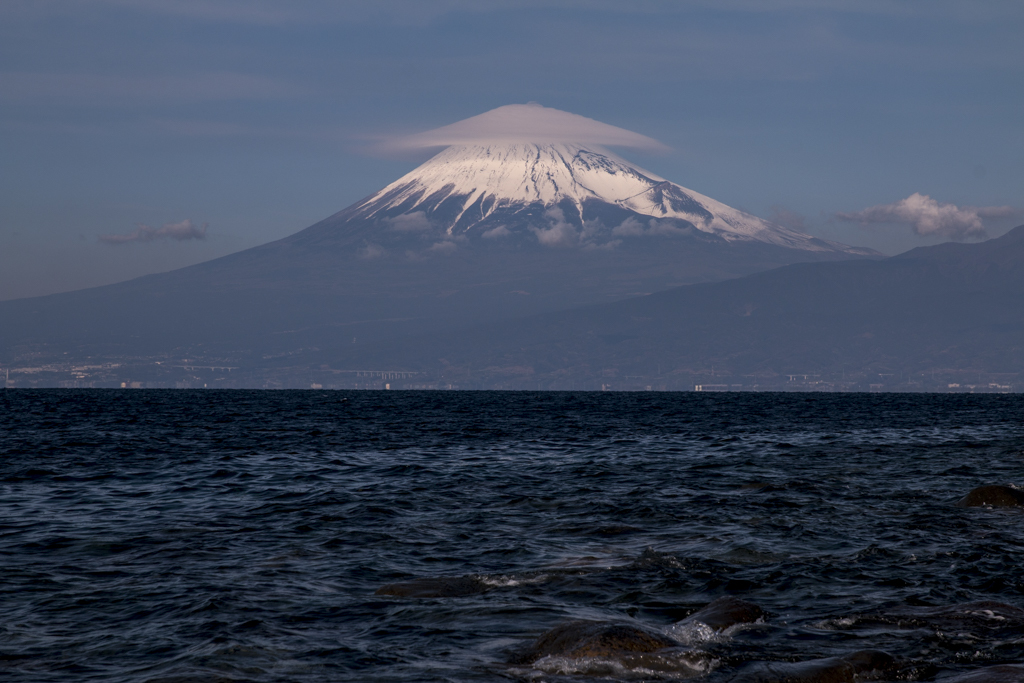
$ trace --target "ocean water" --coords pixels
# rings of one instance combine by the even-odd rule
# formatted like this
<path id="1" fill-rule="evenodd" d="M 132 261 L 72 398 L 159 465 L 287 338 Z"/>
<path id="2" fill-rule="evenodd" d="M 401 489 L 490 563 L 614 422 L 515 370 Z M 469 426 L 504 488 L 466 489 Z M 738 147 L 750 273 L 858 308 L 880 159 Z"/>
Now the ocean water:
<path id="1" fill-rule="evenodd" d="M 0 393 L 0 675 L 3 681 L 418 681 L 747 680 L 759 662 L 801 662 L 867 649 L 884 650 L 899 663 L 882 680 L 936 680 L 1024 658 L 1024 508 L 958 508 L 955 501 L 979 484 L 1024 484 L 1024 397 L 1009 395 L 865 395 L 465 392 L 343 392 L 7 390 Z M 680 641 L 673 661 L 557 658 L 525 662 L 519 653 L 552 627 L 577 619 L 630 624 Z M 722 595 L 743 598 L 767 612 L 761 621 L 716 633 L 677 622 Z M 392 584 L 442 587 L 424 598 L 379 588 Z"/>

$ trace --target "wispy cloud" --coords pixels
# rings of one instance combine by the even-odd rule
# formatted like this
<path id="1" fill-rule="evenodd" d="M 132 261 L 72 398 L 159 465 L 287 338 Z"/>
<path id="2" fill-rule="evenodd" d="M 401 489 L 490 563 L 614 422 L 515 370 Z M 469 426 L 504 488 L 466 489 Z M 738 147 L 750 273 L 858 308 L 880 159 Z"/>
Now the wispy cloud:
<path id="1" fill-rule="evenodd" d="M 155 240 L 170 239 L 181 241 L 196 239 L 205 240 L 208 226 L 205 222 L 201 227 L 196 227 L 191 220 L 187 219 L 178 223 L 167 223 L 157 229 L 140 223 L 135 231 L 122 235 L 101 235 L 97 237 L 100 242 L 108 244 L 121 244 L 133 242 L 150 242 Z"/>
<path id="2" fill-rule="evenodd" d="M 508 142 L 553 143 L 584 143 L 666 151 L 666 146 L 650 137 L 575 114 L 531 103 L 506 105 L 440 128 L 395 139 L 385 144 L 386 148 L 398 150 Z"/>
<path id="3" fill-rule="evenodd" d="M 835 214 L 839 220 L 864 224 L 900 224 L 910 226 L 914 233 L 921 236 L 938 236 L 956 239 L 986 236 L 983 220 L 988 219 L 1009 218 L 1022 213 L 1019 209 L 1007 206 L 976 207 L 968 206 L 959 207 L 951 203 L 942 203 L 920 193 L 914 193 L 908 197 L 892 204 L 873 206 L 857 212 L 842 212 Z"/>

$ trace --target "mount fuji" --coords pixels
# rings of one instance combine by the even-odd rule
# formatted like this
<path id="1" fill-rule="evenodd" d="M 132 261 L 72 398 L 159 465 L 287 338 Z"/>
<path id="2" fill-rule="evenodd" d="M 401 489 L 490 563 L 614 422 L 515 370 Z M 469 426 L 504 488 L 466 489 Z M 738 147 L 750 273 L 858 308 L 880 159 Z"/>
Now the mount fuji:
<path id="1" fill-rule="evenodd" d="M 382 244 L 414 246 L 423 240 L 408 240 L 410 233 L 434 240 L 428 248 L 447 250 L 481 239 L 514 243 L 518 247 L 573 247 L 614 250 L 628 241 L 646 237 L 683 237 L 716 238 L 724 243 L 759 243 L 823 255 L 878 256 L 877 252 L 819 239 L 742 212 L 653 174 L 596 145 L 588 147 L 571 143 L 500 142 L 450 146 L 416 169 L 334 217 L 327 226 L 312 232 L 337 231 L 337 219 L 365 223 L 367 228 L 357 232 L 378 256 Z"/>
<path id="2" fill-rule="evenodd" d="M 278 241 L 190 267 L 99 288 L 0 303 L 0 365 L 50 358 L 149 359 L 159 364 L 186 357 L 243 367 L 315 349 L 344 349 L 389 338 L 622 299 L 685 284 L 727 279 L 798 262 L 877 258 L 879 253 L 818 239 L 750 215 L 664 179 L 625 160 L 604 148 L 658 145 L 644 136 L 568 113 L 535 105 L 511 105 L 402 141 L 406 147 L 442 148 L 424 164 L 377 192 L 313 226 Z"/>

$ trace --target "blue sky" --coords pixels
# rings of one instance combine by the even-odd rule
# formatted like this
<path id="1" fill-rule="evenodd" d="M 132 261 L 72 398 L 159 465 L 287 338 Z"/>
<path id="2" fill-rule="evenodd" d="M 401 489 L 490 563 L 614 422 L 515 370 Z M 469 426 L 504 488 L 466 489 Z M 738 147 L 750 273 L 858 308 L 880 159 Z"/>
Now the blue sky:
<path id="1" fill-rule="evenodd" d="M 766 218 L 780 217 L 812 234 L 893 253 L 944 239 L 937 233 L 915 234 L 909 224 L 855 223 L 836 218 L 921 194 L 958 207 L 1024 206 L 1024 2 L 813 1 L 616 2 L 417 1 L 9 0 L 0 4 L 0 299 L 77 289 L 194 263 L 285 236 L 335 212 L 409 171 L 423 156 L 381 156 L 379 141 L 452 123 L 502 105 L 535 101 L 647 135 L 672 148 L 667 154 L 624 150 L 622 155 L 677 183 Z M 99 236 L 130 233 L 149 225 L 153 234 L 190 234 L 206 223 L 205 239 L 161 239 L 124 243 L 98 240 Z M 1024 220 L 989 211 L 983 227 L 994 236 Z"/>

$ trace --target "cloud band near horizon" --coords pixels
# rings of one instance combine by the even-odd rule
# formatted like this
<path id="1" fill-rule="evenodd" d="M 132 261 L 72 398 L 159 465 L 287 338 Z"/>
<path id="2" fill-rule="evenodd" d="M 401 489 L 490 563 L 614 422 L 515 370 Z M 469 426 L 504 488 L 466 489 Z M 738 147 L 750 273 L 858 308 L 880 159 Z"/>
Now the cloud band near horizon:
<path id="1" fill-rule="evenodd" d="M 988 219 L 1009 218 L 1021 214 L 1022 210 L 1007 206 L 971 207 L 939 202 L 926 195 L 916 192 L 906 198 L 894 203 L 874 206 L 855 212 L 838 212 L 834 216 L 841 221 L 868 224 L 895 224 L 908 225 L 918 236 L 939 236 L 954 239 L 981 238 L 986 236 L 984 220 Z"/>

